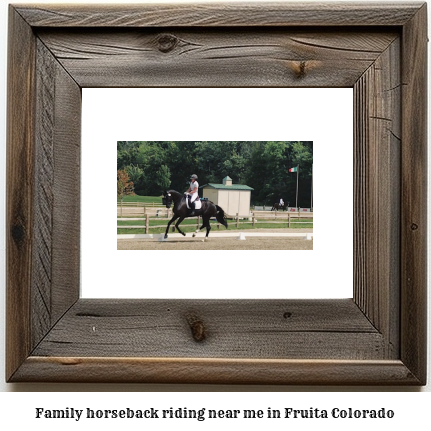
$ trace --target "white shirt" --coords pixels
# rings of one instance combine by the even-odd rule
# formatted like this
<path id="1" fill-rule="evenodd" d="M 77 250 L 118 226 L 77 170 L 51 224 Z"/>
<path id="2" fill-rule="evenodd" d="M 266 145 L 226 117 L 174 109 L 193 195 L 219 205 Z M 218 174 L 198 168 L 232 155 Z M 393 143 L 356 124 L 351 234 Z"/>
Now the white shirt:
<path id="1" fill-rule="evenodd" d="M 198 196 L 198 189 L 199 185 L 197 181 L 196 180 L 190 184 L 190 194 L 192 195 L 191 199 L 192 203 Z"/>

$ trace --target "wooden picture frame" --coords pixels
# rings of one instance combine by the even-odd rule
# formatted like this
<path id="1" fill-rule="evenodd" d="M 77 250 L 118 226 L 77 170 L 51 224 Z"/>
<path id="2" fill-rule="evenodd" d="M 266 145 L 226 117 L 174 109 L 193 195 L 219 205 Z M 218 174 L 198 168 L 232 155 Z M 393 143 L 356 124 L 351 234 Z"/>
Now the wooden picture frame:
<path id="1" fill-rule="evenodd" d="M 426 3 L 401 3 L 313 3 L 158 5 L 10 5 L 9 18 L 7 152 L 7 302 L 6 379 L 10 382 L 142 382 L 258 384 L 422 385 L 426 384 L 426 214 L 427 22 Z M 354 88 L 354 299 L 323 300 L 93 300 L 80 298 L 80 147 L 81 87 L 144 87 L 148 86 L 347 87 Z M 172 114 L 167 107 L 166 124 Z"/>

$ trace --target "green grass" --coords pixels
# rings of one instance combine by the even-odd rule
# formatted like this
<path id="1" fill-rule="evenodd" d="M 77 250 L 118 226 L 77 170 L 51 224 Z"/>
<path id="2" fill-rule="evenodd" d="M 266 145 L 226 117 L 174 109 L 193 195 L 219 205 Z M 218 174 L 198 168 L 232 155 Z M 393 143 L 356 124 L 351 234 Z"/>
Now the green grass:
<path id="1" fill-rule="evenodd" d="M 162 203 L 162 196 L 146 196 L 132 195 L 128 195 L 130 196 L 126 196 L 123 198 L 123 202 L 134 202 L 153 203 Z M 120 201 L 117 197 L 117 203 L 121 202 Z"/>
<path id="2" fill-rule="evenodd" d="M 287 224 L 259 223 L 253 227 L 251 222 L 240 224 L 238 228 L 236 228 L 236 223 L 232 220 L 228 220 L 228 230 L 235 231 L 254 229 L 280 229 L 287 228 Z M 120 226 L 137 226 L 144 225 L 145 221 L 117 221 L 117 234 L 145 234 L 145 228 L 122 229 Z M 194 232 L 196 229 L 196 219 L 185 219 L 180 226 L 181 230 L 185 232 Z M 156 228 L 150 229 L 150 233 L 156 234 L 160 233 L 164 233 L 168 222 L 151 218 L 150 222 L 150 226 L 164 225 L 164 228 Z M 291 228 L 312 228 L 313 224 L 303 223 L 295 223 L 291 223 Z M 217 222 L 210 222 L 212 230 L 216 232 L 225 230 L 224 225 L 217 229 Z M 313 221 L 310 219 L 306 221 Z"/>
<path id="3" fill-rule="evenodd" d="M 249 222 L 240 224 L 238 228 L 236 228 L 235 220 L 228 220 L 229 230 L 263 229 L 278 229 L 287 228 L 287 219 L 285 223 L 276 224 L 270 223 L 257 223 L 253 228 L 251 221 Z M 145 233 L 145 229 L 137 228 L 129 229 L 125 228 L 121 228 L 121 226 L 141 226 L 145 225 L 145 220 L 128 220 L 124 221 L 117 221 L 117 234 L 141 234 Z M 161 204 L 162 197 L 148 196 L 141 196 L 135 195 L 133 196 L 127 196 L 124 198 L 124 202 L 134 202 L 153 203 L 153 202 Z M 149 222 L 150 226 L 165 226 L 161 228 L 154 228 L 150 229 L 150 233 L 164 233 L 168 222 L 167 220 L 161 220 L 156 217 L 152 217 Z M 186 232 L 194 232 L 196 229 L 196 219 L 185 219 L 180 226 L 182 231 Z M 291 222 L 291 228 L 312 228 L 314 225 L 307 223 L 303 223 Z M 218 231 L 216 222 L 212 220 L 211 225 L 213 231 Z M 313 221 L 313 219 L 302 219 L 305 221 Z M 220 226 L 220 231 L 226 229 L 222 226 Z M 136 218 L 140 216 L 130 216 L 130 218 Z"/>
<path id="4" fill-rule="evenodd" d="M 145 224 L 145 220 L 131 220 L 129 221 L 117 221 L 117 226 L 136 226 L 143 225 Z M 150 218 L 149 222 L 150 226 L 165 225 L 167 225 L 168 221 L 166 220 L 160 220 L 157 218 Z M 188 224 L 196 226 L 197 222 L 196 223 L 196 219 L 186 219 L 180 224 L 182 225 L 186 225 Z"/>

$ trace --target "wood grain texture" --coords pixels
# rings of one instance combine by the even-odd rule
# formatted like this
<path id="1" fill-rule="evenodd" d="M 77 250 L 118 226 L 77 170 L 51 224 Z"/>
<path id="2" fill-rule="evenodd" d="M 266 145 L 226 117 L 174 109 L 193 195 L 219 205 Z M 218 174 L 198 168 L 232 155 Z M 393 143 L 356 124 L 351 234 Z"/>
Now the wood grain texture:
<path id="1" fill-rule="evenodd" d="M 6 224 L 7 257 L 6 284 L 7 288 L 6 295 L 7 304 L 6 323 L 7 327 L 6 342 L 7 355 L 6 364 L 6 374 L 8 378 L 14 370 L 21 365 L 29 354 L 32 346 L 30 325 L 31 301 L 31 272 L 34 194 L 32 186 L 33 174 L 33 163 L 34 115 L 35 111 L 34 98 L 34 65 L 36 53 L 35 43 L 31 29 L 12 8 L 9 15 L 8 75 L 7 124 L 7 183 Z"/>
<path id="2" fill-rule="evenodd" d="M 32 317 L 32 344 L 35 345 L 42 339 L 52 326 L 51 313 L 52 271 L 53 216 L 52 211 L 54 196 L 53 190 L 54 178 L 54 127 L 55 117 L 53 109 L 55 98 L 55 86 L 53 82 L 56 72 L 56 61 L 43 44 L 36 41 L 37 46 L 36 69 L 36 84 L 37 92 L 35 113 L 36 117 L 35 125 L 36 131 L 35 147 L 34 204 L 34 219 L 35 223 L 34 240 L 34 251 L 32 257 L 32 300 L 33 304 Z"/>
<path id="3" fill-rule="evenodd" d="M 401 247 L 401 358 L 421 380 L 426 380 L 426 361 L 427 339 L 426 326 L 419 323 L 426 320 L 427 280 L 427 213 L 426 209 L 427 193 L 427 104 L 426 96 L 427 90 L 427 10 L 425 3 L 415 16 L 403 29 L 403 54 L 402 81 L 402 173 L 401 196 L 403 204 L 401 212 L 401 232 L 403 241 Z"/>
<path id="4" fill-rule="evenodd" d="M 303 30 L 257 29 L 253 31 L 242 29 L 206 29 L 182 31 L 178 29 L 168 31 L 115 31 L 111 30 L 101 31 L 82 31 L 78 33 L 67 31 L 38 31 L 38 35 L 66 69 L 82 87 L 145 87 L 149 86 L 214 87 L 352 87 L 366 69 L 368 69 L 397 36 L 395 32 L 356 32 L 328 31 L 312 32 Z"/>
<path id="5" fill-rule="evenodd" d="M 69 381 L 327 384 L 368 384 L 421 385 L 426 381 L 426 7 L 410 2 L 406 4 L 274 4 L 270 5 L 230 4 L 131 6 L 11 6 L 8 73 L 7 352 L 6 378 L 10 381 Z M 302 301 L 206 301 L 196 300 L 96 301 L 79 299 L 79 204 L 81 87 L 86 86 L 160 86 L 353 86 L 355 94 L 355 253 L 354 300 Z"/>
<path id="6" fill-rule="evenodd" d="M 8 310 L 8 327 L 14 329 L 8 332 L 8 361 L 6 375 L 10 376 L 64 313 L 79 298 L 79 224 L 80 204 L 79 181 L 80 149 L 80 89 L 49 51 L 35 36 L 30 27 L 11 9 L 10 25 L 11 45 L 9 55 L 8 85 L 9 89 L 8 126 L 8 224 L 10 235 L 8 242 L 8 270 L 7 287 L 8 303 L 13 304 Z"/>
<path id="7" fill-rule="evenodd" d="M 399 285 L 400 273 L 398 258 L 400 250 L 400 188 L 401 144 L 400 140 L 401 73 L 399 60 L 401 52 L 400 37 L 394 41 L 364 73 L 354 87 L 355 118 L 356 122 L 355 128 L 354 201 L 354 248 L 355 300 L 377 329 L 388 338 L 388 353 L 393 359 L 399 356 L 399 339 L 397 331 L 392 330 L 398 319 L 399 307 L 399 293 L 392 287 Z"/>
<path id="8" fill-rule="evenodd" d="M 401 361 L 343 360 L 250 360 L 210 358 L 119 358 L 87 357 L 29 357 L 14 377 L 15 381 L 58 382 L 107 382 L 107 375 L 112 383 L 134 383 L 138 382 L 155 383 L 185 383 L 230 384 L 315 385 L 395 385 L 402 386 L 419 384 L 416 378 Z"/>
<path id="9" fill-rule="evenodd" d="M 51 318 L 53 323 L 63 315 L 79 297 L 80 281 L 80 192 L 81 188 L 80 179 L 81 135 L 81 89 L 58 61 L 55 78 L 55 117 L 54 138 L 55 145 L 54 158 L 54 181 L 53 186 L 54 200 L 52 210 L 53 218 L 52 275 L 52 283 L 53 287 L 51 297 Z"/>
<path id="10" fill-rule="evenodd" d="M 253 359 L 266 358 L 385 359 L 384 339 L 363 314 L 352 300 L 295 301 L 209 300 L 92 300 L 82 299 L 75 305 L 38 346 L 33 353 L 39 356 L 98 356 L 187 357 L 248 358 Z M 190 328 L 190 320 L 200 321 L 206 336 L 202 343 L 197 343 Z M 118 339 L 118 344 L 111 342 Z"/>
<path id="11" fill-rule="evenodd" d="M 279 2 L 259 4 L 254 3 L 223 3 L 209 2 L 186 5 L 173 4 L 143 5 L 130 4 L 122 5 L 28 5 L 16 5 L 17 10 L 31 26 L 40 27 L 184 27 L 263 26 L 399 26 L 409 21 L 415 14 L 421 3 L 412 2 L 396 3 L 341 2 L 327 3 L 299 3 Z"/>
<path id="12" fill-rule="evenodd" d="M 32 298 L 34 306 L 32 312 L 32 329 L 33 345 L 39 343 L 55 322 L 79 298 L 79 252 L 80 184 L 78 180 L 80 176 L 80 126 L 81 120 L 80 89 L 41 41 L 37 39 L 36 80 L 36 101 L 34 191 L 34 235 L 32 289 Z"/>

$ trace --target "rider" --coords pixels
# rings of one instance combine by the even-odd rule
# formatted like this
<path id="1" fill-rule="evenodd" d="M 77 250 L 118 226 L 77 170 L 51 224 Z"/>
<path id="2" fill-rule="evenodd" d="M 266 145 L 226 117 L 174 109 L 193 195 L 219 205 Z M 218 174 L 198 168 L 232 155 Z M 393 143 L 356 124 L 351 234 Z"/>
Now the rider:
<path id="1" fill-rule="evenodd" d="M 198 189 L 199 185 L 197 181 L 198 178 L 196 174 L 194 174 L 190 176 L 191 182 L 189 187 L 186 193 L 190 193 L 188 195 L 189 202 L 189 206 L 192 212 L 191 214 L 193 215 L 195 207 L 194 201 L 198 198 Z"/>
<path id="2" fill-rule="evenodd" d="M 284 207 L 284 203 L 283 198 L 280 198 L 280 199 L 279 203 L 280 207 Z"/>

